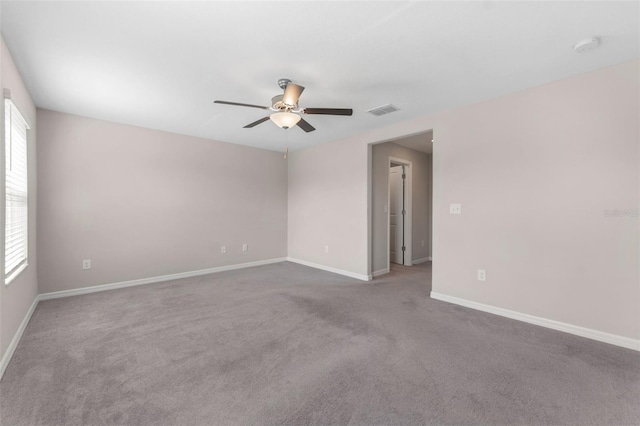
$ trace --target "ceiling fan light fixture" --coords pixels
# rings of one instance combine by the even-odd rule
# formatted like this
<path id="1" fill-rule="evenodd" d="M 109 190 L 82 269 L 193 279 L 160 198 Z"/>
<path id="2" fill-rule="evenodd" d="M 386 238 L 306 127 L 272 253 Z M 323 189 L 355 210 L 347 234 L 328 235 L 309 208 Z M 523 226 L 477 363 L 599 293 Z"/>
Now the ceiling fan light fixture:
<path id="1" fill-rule="evenodd" d="M 299 115 L 289 112 L 276 112 L 278 113 L 271 114 L 270 118 L 275 124 L 281 128 L 286 129 L 290 128 L 294 126 L 299 122 L 301 118 Z"/>

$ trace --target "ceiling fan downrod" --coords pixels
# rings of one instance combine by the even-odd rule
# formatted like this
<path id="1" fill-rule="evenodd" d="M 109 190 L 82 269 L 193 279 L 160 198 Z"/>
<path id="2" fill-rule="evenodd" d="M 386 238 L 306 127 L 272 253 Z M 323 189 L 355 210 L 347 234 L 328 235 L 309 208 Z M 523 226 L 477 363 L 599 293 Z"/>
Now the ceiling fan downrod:
<path id="1" fill-rule="evenodd" d="M 282 78 L 278 80 L 278 84 L 281 89 L 284 90 L 285 90 L 288 84 L 292 82 L 291 81 L 290 79 Z"/>

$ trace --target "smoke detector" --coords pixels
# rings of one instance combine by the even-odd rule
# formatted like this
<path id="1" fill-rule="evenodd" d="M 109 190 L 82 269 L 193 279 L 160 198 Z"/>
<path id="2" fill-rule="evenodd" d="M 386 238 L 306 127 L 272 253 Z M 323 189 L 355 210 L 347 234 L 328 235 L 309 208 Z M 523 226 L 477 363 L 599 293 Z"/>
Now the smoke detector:
<path id="1" fill-rule="evenodd" d="M 585 39 L 580 41 L 574 45 L 574 51 L 577 53 L 581 53 L 585 52 L 590 51 L 597 48 L 598 47 L 600 43 L 599 39 L 594 37 L 595 38 L 591 38 Z"/>

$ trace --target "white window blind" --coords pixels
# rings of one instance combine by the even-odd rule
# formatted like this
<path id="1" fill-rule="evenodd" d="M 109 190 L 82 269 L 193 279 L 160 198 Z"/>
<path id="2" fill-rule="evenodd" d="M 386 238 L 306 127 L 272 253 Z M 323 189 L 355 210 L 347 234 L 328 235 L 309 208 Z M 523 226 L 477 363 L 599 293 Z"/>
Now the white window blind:
<path id="1" fill-rule="evenodd" d="M 28 249 L 27 245 L 28 237 L 28 193 L 27 170 L 27 136 L 28 124 L 10 99 L 5 99 L 5 199 L 6 203 L 5 222 L 5 284 L 7 284 L 27 266 Z"/>

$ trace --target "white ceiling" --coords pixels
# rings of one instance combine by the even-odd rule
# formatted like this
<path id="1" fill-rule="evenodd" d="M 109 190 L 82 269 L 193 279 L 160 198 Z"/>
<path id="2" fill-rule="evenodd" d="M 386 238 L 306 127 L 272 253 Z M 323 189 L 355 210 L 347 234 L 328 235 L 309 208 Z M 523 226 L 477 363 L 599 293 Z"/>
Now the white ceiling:
<path id="1" fill-rule="evenodd" d="M 275 150 L 304 148 L 420 116 L 498 96 L 639 57 L 639 2 L 540 2 L 404 2 L 400 1 L 356 2 L 177 2 L 27 2 L 1 1 L 1 30 L 36 104 L 43 108 L 178 133 Z M 214 99 L 268 105 L 272 96 L 281 93 L 276 81 L 283 76 L 307 87 L 300 100 L 300 107 L 354 108 L 353 117 L 307 115 L 305 119 L 318 129 L 308 135 L 298 128 L 282 130 L 269 121 L 249 130 L 241 127 L 268 114 L 264 110 L 212 104 Z M 576 55 L 571 48 L 578 40 L 593 36 L 601 37 L 600 49 Z M 378 118 L 364 111 L 387 103 L 395 104 L 401 110 Z"/>

